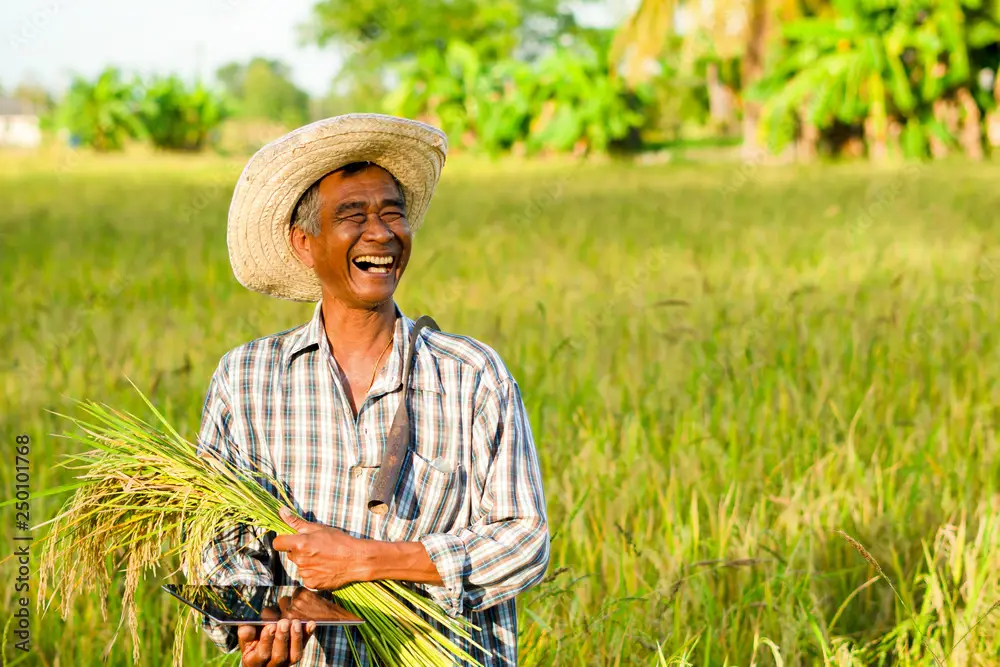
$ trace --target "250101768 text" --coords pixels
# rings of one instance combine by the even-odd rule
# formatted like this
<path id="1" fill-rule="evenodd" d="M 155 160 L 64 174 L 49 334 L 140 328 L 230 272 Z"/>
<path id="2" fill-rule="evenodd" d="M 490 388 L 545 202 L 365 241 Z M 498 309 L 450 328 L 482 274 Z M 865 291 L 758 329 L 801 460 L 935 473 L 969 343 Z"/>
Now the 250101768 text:
<path id="1" fill-rule="evenodd" d="M 17 649 L 26 652 L 30 650 L 31 641 L 30 612 L 30 546 L 31 542 L 30 527 L 30 437 L 26 434 L 20 434 L 15 437 L 15 513 L 14 554 L 17 564 L 17 574 L 15 582 L 16 608 L 11 621 L 14 625 L 13 632 L 18 641 L 14 644 Z"/>

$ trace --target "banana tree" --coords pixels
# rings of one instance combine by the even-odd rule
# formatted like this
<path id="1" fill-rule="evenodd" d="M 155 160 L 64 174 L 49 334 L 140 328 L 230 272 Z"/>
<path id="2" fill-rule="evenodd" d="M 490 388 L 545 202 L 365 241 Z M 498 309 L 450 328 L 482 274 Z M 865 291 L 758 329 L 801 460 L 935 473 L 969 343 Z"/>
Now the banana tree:
<path id="1" fill-rule="evenodd" d="M 741 97 L 739 87 L 748 88 L 763 75 L 768 44 L 778 23 L 824 12 L 829 7 L 826 0 L 655 0 L 641 0 L 636 10 L 618 29 L 609 55 L 613 74 L 621 70 L 626 81 L 631 85 L 650 79 L 649 61 L 659 58 L 671 42 L 669 37 L 680 34 L 681 72 L 703 70 L 710 103 L 711 116 L 716 124 L 729 127 L 735 105 L 742 105 L 744 148 L 746 152 L 755 152 L 759 103 Z M 738 75 L 721 77 L 722 68 L 737 64 Z"/>
<path id="2" fill-rule="evenodd" d="M 613 142 L 622 140 L 645 122 L 641 108 L 650 99 L 647 86 L 637 86 L 631 92 L 622 80 L 607 76 L 606 47 L 585 45 L 574 48 L 558 48 L 540 62 L 537 68 L 538 84 L 535 95 L 539 110 L 531 126 L 528 141 L 529 149 L 553 149 L 559 151 L 578 149 L 600 152 L 606 151 Z"/>
<path id="3" fill-rule="evenodd" d="M 173 76 L 152 81 L 146 88 L 144 97 L 139 107 L 139 117 L 155 147 L 170 150 L 197 151 L 203 148 L 212 132 L 228 116 L 228 111 L 221 98 L 198 83 L 190 91 L 179 78 Z"/>
<path id="4" fill-rule="evenodd" d="M 924 124 L 935 131 L 927 137 L 933 155 L 940 156 L 947 152 L 947 147 L 956 145 L 962 134 L 966 137 L 962 148 L 973 157 L 982 157 L 979 136 L 968 141 L 968 132 L 960 133 L 958 103 L 967 101 L 969 95 L 970 63 L 965 31 L 964 8 L 959 0 L 938 0 L 930 6 L 916 8 L 909 13 L 917 13 L 912 30 L 912 42 L 919 56 L 913 66 L 914 78 L 920 82 L 918 92 Z M 978 135 L 979 117 L 978 112 L 966 114 L 973 117 L 971 124 L 964 124 Z"/>
<path id="5" fill-rule="evenodd" d="M 495 155 L 512 148 L 527 137 L 533 115 L 538 112 L 537 95 L 539 80 L 529 64 L 514 60 L 503 60 L 491 67 L 480 80 L 476 89 L 477 131 L 480 147 L 489 154 Z"/>
<path id="6" fill-rule="evenodd" d="M 475 116 L 475 109 L 469 106 L 472 102 L 471 94 L 482 71 L 477 54 L 469 45 L 459 41 L 451 41 L 445 49 L 429 48 L 422 51 L 413 59 L 402 64 L 397 72 L 401 80 L 392 93 L 386 96 L 383 102 L 387 112 L 406 117 L 424 118 L 441 126 L 450 136 L 463 137 L 470 128 L 470 119 Z"/>
<path id="7" fill-rule="evenodd" d="M 762 101 L 768 131 L 775 149 L 792 138 L 795 111 L 803 108 L 806 120 L 821 128 L 829 128 L 836 122 L 852 125 L 863 124 L 870 156 L 876 160 L 886 157 L 890 116 L 898 115 L 906 119 L 907 130 L 912 133 L 918 101 L 904 58 L 904 51 L 911 60 L 914 46 L 925 55 L 929 48 L 920 40 L 913 24 L 915 16 L 911 5 L 869 11 L 871 5 L 863 0 L 835 0 L 835 17 L 804 19 L 787 24 L 782 30 L 787 46 L 767 78 L 751 92 L 753 97 Z"/>
<path id="8" fill-rule="evenodd" d="M 980 0 L 890 0 L 872 5 L 868 0 L 836 0 L 834 17 L 799 20 L 786 25 L 783 31 L 787 44 L 766 79 L 752 92 L 755 98 L 763 101 L 769 129 L 779 145 L 790 138 L 790 119 L 795 109 L 806 108 L 808 120 L 825 129 L 837 122 L 863 127 L 871 159 L 885 158 L 890 126 L 901 128 L 900 144 L 905 157 L 923 157 L 929 145 L 956 146 L 957 122 L 948 123 L 956 114 L 943 114 L 950 104 L 964 103 L 967 118 L 976 134 L 979 130 L 978 107 L 970 103 L 974 76 L 969 48 L 978 48 L 999 36 L 994 22 L 982 20 L 968 21 L 968 11 Z M 973 152 L 977 140 L 973 138 L 965 150 Z"/>
<path id="9" fill-rule="evenodd" d="M 674 21 L 679 5 L 679 0 L 640 0 L 635 12 L 628 17 L 616 31 L 609 52 L 609 67 L 612 78 L 618 75 L 620 70 L 626 82 L 630 85 L 636 85 L 651 78 L 647 66 L 650 61 L 659 58 L 674 31 Z"/>
<path id="10" fill-rule="evenodd" d="M 995 100 L 988 89 L 980 87 L 979 74 L 988 67 L 996 69 L 1000 58 L 1000 3 L 996 0 L 940 0 L 917 31 L 927 45 L 927 53 L 937 53 L 937 59 L 933 61 L 928 57 L 922 68 L 926 71 L 935 67 L 940 76 L 925 78 L 922 93 L 923 100 L 951 112 L 947 116 L 954 118 L 961 115 L 960 123 L 948 128 L 950 133 L 957 134 L 959 144 L 966 155 L 975 159 L 983 156 L 982 112 L 995 109 Z"/>
<path id="11" fill-rule="evenodd" d="M 139 100 L 139 85 L 137 79 L 125 80 L 117 68 L 106 68 L 93 83 L 80 77 L 75 77 L 64 99 L 55 112 L 55 126 L 66 129 L 83 144 L 102 152 L 121 150 L 127 139 L 145 137 L 145 130 L 137 115 Z"/>
<path id="12" fill-rule="evenodd" d="M 462 137 L 468 148 L 496 154 L 522 142 L 526 150 L 563 152 L 580 149 L 604 152 L 614 142 L 625 138 L 644 121 L 642 106 L 646 90 L 643 86 L 636 92 L 629 91 L 621 81 L 609 78 L 605 57 L 607 44 L 592 45 L 585 42 L 558 46 L 535 63 L 506 59 L 485 66 L 469 45 L 455 40 L 443 50 L 427 49 L 402 67 L 400 83 L 384 101 L 386 110 L 397 115 L 433 119 L 451 136 Z"/>

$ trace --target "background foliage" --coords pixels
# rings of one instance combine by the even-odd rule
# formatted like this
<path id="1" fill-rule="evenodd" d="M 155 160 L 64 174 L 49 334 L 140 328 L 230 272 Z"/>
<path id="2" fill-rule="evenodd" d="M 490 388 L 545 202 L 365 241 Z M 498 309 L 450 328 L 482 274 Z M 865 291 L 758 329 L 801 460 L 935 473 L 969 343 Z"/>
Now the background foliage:
<path id="1" fill-rule="evenodd" d="M 198 151 L 205 147 L 213 130 L 227 117 L 229 111 L 224 101 L 200 84 L 188 89 L 178 77 L 168 77 L 155 80 L 146 86 L 139 108 L 138 117 L 155 147 L 173 150 Z"/>
<path id="2" fill-rule="evenodd" d="M 110 69 L 93 83 L 77 79 L 55 117 L 78 141 L 102 151 L 117 150 L 128 140 L 147 139 L 162 148 L 193 150 L 211 143 L 224 152 L 252 152 L 272 134 L 320 118 L 352 111 L 387 112 L 437 123 L 451 135 L 454 150 L 489 154 L 599 154 L 705 142 L 741 143 L 744 159 L 864 155 L 873 160 L 942 158 L 954 153 L 978 160 L 1000 149 L 1000 0 L 659 0 L 642 0 L 618 27 L 600 28 L 581 26 L 567 4 L 558 0 L 438 0 L 404 7 L 386 0 L 321 0 L 300 32 L 303 40 L 338 54 L 344 64 L 327 97 L 312 99 L 295 85 L 287 65 L 264 57 L 226 65 L 216 72 L 215 95 L 204 81 L 187 92 L 177 79 L 150 83 L 152 93 Z M 135 97 L 146 95 L 141 118 Z M 18 93 L 38 100 L 38 90 Z"/>
<path id="3" fill-rule="evenodd" d="M 309 121 L 308 102 L 308 95 L 292 83 L 290 71 L 284 64 L 270 59 L 254 58 L 247 64 L 231 63 L 219 69 L 217 76 L 228 99 L 232 101 L 236 115 L 240 117 L 274 121 L 292 129 Z"/>

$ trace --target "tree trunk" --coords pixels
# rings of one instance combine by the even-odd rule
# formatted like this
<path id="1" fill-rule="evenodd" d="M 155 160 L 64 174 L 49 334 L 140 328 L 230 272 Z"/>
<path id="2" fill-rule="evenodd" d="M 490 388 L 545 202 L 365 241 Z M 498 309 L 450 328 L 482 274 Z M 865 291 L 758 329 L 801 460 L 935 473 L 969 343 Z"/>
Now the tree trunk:
<path id="1" fill-rule="evenodd" d="M 948 149 L 946 144 L 939 138 L 932 134 L 929 137 L 929 145 L 931 154 L 934 159 L 943 159 L 948 153 Z M 935 119 L 947 126 L 946 118 L 948 114 L 947 101 L 940 98 L 935 100 L 932 106 L 932 112 Z"/>
<path id="2" fill-rule="evenodd" d="M 864 127 L 869 160 L 876 163 L 884 162 L 888 155 L 888 149 L 886 131 L 880 127 L 876 119 L 870 117 L 864 121 Z"/>
<path id="3" fill-rule="evenodd" d="M 744 91 L 759 80 L 763 72 L 765 46 L 767 30 L 767 0 L 750 0 L 750 13 L 747 31 L 745 52 L 742 62 L 742 86 Z M 744 99 L 742 129 L 743 140 L 742 151 L 745 159 L 753 159 L 762 149 L 758 140 L 758 129 L 762 105 L 756 102 L 749 102 Z"/>
<path id="4" fill-rule="evenodd" d="M 732 129 L 733 113 L 733 91 L 721 81 L 719 74 L 719 66 L 717 62 L 712 62 L 707 65 L 706 82 L 709 99 L 709 108 L 711 120 L 724 134 L 728 135 Z"/>
<path id="5" fill-rule="evenodd" d="M 804 110 L 800 110 L 799 115 L 799 129 L 796 154 L 800 161 L 810 161 L 815 159 L 818 152 L 817 148 L 821 135 L 819 129 L 809 120 L 808 115 Z"/>
<path id="6" fill-rule="evenodd" d="M 843 142 L 840 154 L 842 157 L 853 158 L 860 158 L 864 156 L 865 150 L 865 143 L 860 137 L 854 136 L 849 137 Z"/>
<path id="7" fill-rule="evenodd" d="M 959 108 L 954 99 L 942 99 L 935 100 L 932 107 L 934 118 L 942 124 L 951 137 L 960 137 L 959 131 L 960 127 Z M 945 143 L 932 135 L 930 141 L 931 153 L 936 160 L 948 156 L 949 148 Z"/>
<path id="8" fill-rule="evenodd" d="M 890 155 L 893 160 L 900 160 L 903 156 L 903 152 L 901 144 L 901 139 L 903 127 L 899 120 L 894 118 L 888 122 L 888 150 Z"/>
<path id="9" fill-rule="evenodd" d="M 994 110 L 987 114 L 986 119 L 987 140 L 991 148 L 997 149 L 1000 148 L 1000 66 L 994 71 L 993 84 L 993 93 L 996 104 Z"/>
<path id="10" fill-rule="evenodd" d="M 884 81 L 878 74 L 873 74 L 868 81 L 869 89 L 872 99 L 868 115 L 864 122 L 864 131 L 868 152 L 869 160 L 876 163 L 885 161 L 888 156 L 888 119 Z"/>
<path id="11" fill-rule="evenodd" d="M 1000 149 L 1000 107 L 989 113 L 986 118 L 987 136 L 989 145 L 994 149 Z"/>
<path id="12" fill-rule="evenodd" d="M 966 156 L 975 161 L 983 160 L 981 114 L 977 104 L 967 88 L 960 88 L 957 93 L 957 100 L 963 111 L 963 115 L 959 137 L 959 142 Z"/>

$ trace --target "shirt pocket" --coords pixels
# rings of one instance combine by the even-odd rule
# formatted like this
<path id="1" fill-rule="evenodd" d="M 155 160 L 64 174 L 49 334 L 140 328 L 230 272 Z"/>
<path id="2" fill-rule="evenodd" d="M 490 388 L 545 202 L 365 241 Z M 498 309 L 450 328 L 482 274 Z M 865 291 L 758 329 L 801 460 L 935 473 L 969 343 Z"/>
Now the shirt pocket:
<path id="1" fill-rule="evenodd" d="M 401 471 L 394 498 L 394 503 L 385 522 L 384 539 L 390 541 L 411 541 L 429 533 L 446 531 L 452 527 L 460 508 L 465 475 L 463 467 L 459 463 L 450 469 L 442 469 L 442 464 L 433 463 L 410 449 Z"/>

